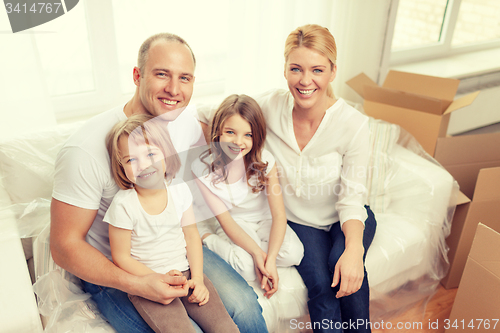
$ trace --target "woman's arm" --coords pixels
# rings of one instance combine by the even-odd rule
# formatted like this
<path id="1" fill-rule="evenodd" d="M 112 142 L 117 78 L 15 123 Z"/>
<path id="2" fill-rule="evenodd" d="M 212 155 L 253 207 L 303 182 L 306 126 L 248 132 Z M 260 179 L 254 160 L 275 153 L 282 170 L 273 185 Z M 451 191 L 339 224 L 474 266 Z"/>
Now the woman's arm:
<path id="1" fill-rule="evenodd" d="M 342 161 L 343 167 L 346 171 L 342 170 L 341 179 L 342 192 L 339 196 L 339 200 L 336 204 L 336 208 L 339 213 L 340 222 L 342 230 L 345 236 L 345 249 L 336 265 L 332 286 L 338 285 L 340 279 L 340 288 L 336 296 L 341 297 L 349 295 L 359 290 L 363 281 L 364 275 L 364 267 L 363 260 L 364 250 L 363 243 L 364 221 L 367 217 L 366 210 L 364 206 L 366 199 L 366 181 L 368 169 L 369 143 L 369 136 L 368 119 L 365 118 L 361 125 L 355 122 L 350 125 L 357 129 L 357 133 L 353 137 L 348 146 Z"/>
<path id="2" fill-rule="evenodd" d="M 363 239 L 364 225 L 361 221 L 352 219 L 345 222 L 342 226 L 342 230 L 345 236 L 345 249 L 343 253 L 336 264 L 332 283 L 332 287 L 336 286 L 339 282 L 340 277 L 342 277 L 339 291 L 337 292 L 336 297 L 338 298 L 352 294 L 358 291 L 362 284 L 364 277 L 364 266 L 363 261 L 364 249 L 362 241 Z"/>
<path id="3" fill-rule="evenodd" d="M 131 230 L 116 227 L 110 224 L 109 227 L 109 237 L 112 257 L 113 261 L 117 266 L 131 274 L 138 276 L 144 276 L 155 272 L 140 262 L 131 257 Z"/>
<path id="4" fill-rule="evenodd" d="M 339 191 L 338 200 L 335 204 L 335 207 L 338 212 L 340 223 L 343 224 L 347 221 L 355 219 L 364 222 L 368 216 L 365 208 L 367 192 L 367 187 L 368 163 L 370 150 L 368 120 L 362 118 L 358 120 L 364 120 L 361 125 L 349 125 L 358 128 L 357 132 L 352 138 L 347 146 L 342 158 L 342 170 L 340 176 L 340 181 L 341 191 Z"/>
<path id="5" fill-rule="evenodd" d="M 186 251 L 191 273 L 191 279 L 188 281 L 189 287 L 193 289 L 193 293 L 189 298 L 189 302 L 195 303 L 199 303 L 200 306 L 206 304 L 209 299 L 209 295 L 208 290 L 205 286 L 203 280 L 203 252 L 201 240 L 196 225 L 192 204 L 183 214 L 181 222 L 183 232 L 186 243 Z"/>

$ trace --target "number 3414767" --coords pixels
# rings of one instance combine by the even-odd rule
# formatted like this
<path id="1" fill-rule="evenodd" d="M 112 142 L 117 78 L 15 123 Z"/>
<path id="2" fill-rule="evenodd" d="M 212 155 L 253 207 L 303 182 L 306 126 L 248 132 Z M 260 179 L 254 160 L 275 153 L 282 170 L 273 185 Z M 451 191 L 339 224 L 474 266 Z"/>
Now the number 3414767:
<path id="1" fill-rule="evenodd" d="M 62 10 L 60 1 L 59 3 L 41 2 L 37 2 L 39 3 L 27 4 L 26 3 L 22 4 L 18 3 L 14 4 L 10 3 L 5 3 L 6 11 L 7 9 L 7 14 L 16 13 L 29 13 L 38 14 L 45 13 L 49 14 L 53 12 L 57 14 L 59 10 Z"/>
<path id="2" fill-rule="evenodd" d="M 456 319 L 452 321 L 449 318 L 444 321 L 444 329 L 465 329 L 467 328 L 472 329 L 495 330 L 500 319 L 473 319 L 469 321 Z"/>

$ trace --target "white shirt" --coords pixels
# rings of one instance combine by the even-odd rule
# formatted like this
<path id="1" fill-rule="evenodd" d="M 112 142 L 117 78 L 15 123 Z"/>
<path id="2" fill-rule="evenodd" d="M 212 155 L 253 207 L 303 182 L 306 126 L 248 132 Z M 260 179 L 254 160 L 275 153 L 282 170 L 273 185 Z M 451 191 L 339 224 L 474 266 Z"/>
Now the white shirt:
<path id="1" fill-rule="evenodd" d="M 197 158 L 192 165 L 192 171 L 205 186 L 215 195 L 224 202 L 230 213 L 232 218 L 236 221 L 254 222 L 255 223 L 266 220 L 272 219 L 272 217 L 265 190 L 253 194 L 252 188 L 247 183 L 246 174 L 235 183 L 228 183 L 222 181 L 214 185 L 211 180 L 216 176 L 209 172 L 207 165 Z M 268 163 L 265 174 L 267 175 L 274 166 L 275 161 L 271 153 L 264 148 L 261 155 L 262 163 Z M 250 184 L 255 185 L 257 177 L 254 175 L 250 180 Z M 212 162 L 210 156 L 205 159 L 208 163 Z"/>
<path id="2" fill-rule="evenodd" d="M 126 190 L 120 190 L 114 197 L 112 202 L 103 219 L 107 223 L 122 229 L 132 230 L 131 239 L 131 257 L 144 264 L 156 272 L 164 274 L 173 269 L 184 271 L 188 269 L 189 265 L 186 254 L 186 244 L 181 225 L 182 214 L 191 206 L 192 200 L 191 192 L 186 184 L 168 187 L 168 203 L 164 211 L 157 215 L 150 215 L 144 210 L 134 189 Z"/>
<path id="3" fill-rule="evenodd" d="M 93 246 L 111 260 L 111 253 L 109 245 L 108 224 L 103 222 L 103 218 L 114 196 L 119 190 L 111 174 L 109 155 L 106 148 L 105 139 L 108 133 L 116 123 L 127 118 L 123 111 L 124 104 L 100 114 L 87 121 L 81 128 L 70 137 L 58 154 L 55 165 L 54 187 L 52 197 L 60 201 L 78 207 L 91 210 L 98 210 L 92 226 L 89 231 L 86 238 L 87 242 Z M 188 106 L 176 119 L 168 124 L 169 133 L 175 148 L 180 155 L 182 162 L 186 155 L 185 152 L 199 140 L 202 132 L 196 116 L 195 108 Z M 177 175 L 173 183 L 181 182 L 181 176 Z"/>
<path id="4" fill-rule="evenodd" d="M 364 207 L 366 200 L 366 179 L 369 150 L 369 139 L 368 118 L 350 106 L 342 99 L 338 99 L 334 105 L 328 109 L 313 137 L 301 152 L 294 133 L 292 113 L 294 104 L 294 99 L 288 90 L 273 90 L 256 98 L 263 111 L 267 125 L 266 147 L 276 159 L 288 220 L 301 224 L 327 230 L 336 222 L 343 224 L 346 220 L 355 219 L 364 222 L 368 216 Z M 200 121 L 208 123 L 214 112 L 211 108 L 198 108 Z"/>

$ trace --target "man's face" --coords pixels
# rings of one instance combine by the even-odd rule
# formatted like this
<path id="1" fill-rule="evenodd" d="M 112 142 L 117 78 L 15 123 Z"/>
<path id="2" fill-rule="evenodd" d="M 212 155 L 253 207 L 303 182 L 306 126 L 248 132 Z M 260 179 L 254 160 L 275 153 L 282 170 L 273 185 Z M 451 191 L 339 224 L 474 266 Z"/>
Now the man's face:
<path id="1" fill-rule="evenodd" d="M 138 87 L 139 93 L 139 97 L 144 108 L 142 111 L 157 116 L 163 115 L 168 120 L 174 120 L 182 111 L 188 105 L 192 95 L 194 82 L 194 62 L 190 50 L 184 45 L 180 43 L 160 40 L 153 43 L 149 50 L 147 59 L 142 71 L 138 68 L 134 68 L 134 82 Z"/>

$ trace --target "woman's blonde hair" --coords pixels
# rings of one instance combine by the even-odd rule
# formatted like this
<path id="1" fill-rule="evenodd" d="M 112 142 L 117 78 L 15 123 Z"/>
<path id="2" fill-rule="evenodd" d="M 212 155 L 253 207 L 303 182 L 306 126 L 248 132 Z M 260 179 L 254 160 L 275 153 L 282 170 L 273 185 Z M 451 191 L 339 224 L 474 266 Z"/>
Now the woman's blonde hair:
<path id="1" fill-rule="evenodd" d="M 210 138 L 211 142 L 211 149 L 202 154 L 201 158 L 204 163 L 208 165 L 209 169 L 215 176 L 212 182 L 214 185 L 219 182 L 227 180 L 227 172 L 224 167 L 232 161 L 222 150 L 220 143 L 220 137 L 223 133 L 223 129 L 225 121 L 234 115 L 240 115 L 243 119 L 249 123 L 252 133 L 252 149 L 244 156 L 244 160 L 246 171 L 247 182 L 254 192 L 262 191 L 267 183 L 267 178 L 265 175 L 267 167 L 267 163 L 263 163 L 261 155 L 264 146 L 266 135 L 266 125 L 264 116 L 260 107 L 254 99 L 246 95 L 238 95 L 234 94 L 227 97 L 221 104 L 215 114 L 212 121 Z M 248 182 L 254 174 L 256 177 L 256 183 L 252 185 Z M 205 162 L 205 160 L 212 153 L 211 163 Z"/>
<path id="2" fill-rule="evenodd" d="M 288 61 L 289 54 L 294 50 L 302 46 L 316 51 L 324 55 L 329 61 L 331 65 L 331 70 L 333 70 L 336 62 L 337 54 L 337 49 L 334 37 L 327 28 L 314 24 L 310 24 L 299 27 L 290 33 L 287 38 L 285 44 L 285 52 L 284 50 L 285 61 Z M 333 90 L 330 84 L 327 89 L 327 96 L 334 98 Z"/>
<path id="3" fill-rule="evenodd" d="M 121 137 L 127 137 L 129 143 L 133 142 L 139 145 L 145 144 L 154 146 L 161 150 L 165 158 L 165 165 L 166 169 L 165 178 L 170 182 L 181 167 L 180 159 L 171 141 L 166 125 L 165 121 L 151 115 L 145 114 L 133 115 L 115 125 L 108 134 L 106 138 L 106 145 L 110 158 L 111 166 L 111 170 L 114 180 L 121 189 L 131 189 L 134 185 L 127 177 L 122 163 L 121 154 L 118 145 Z"/>

